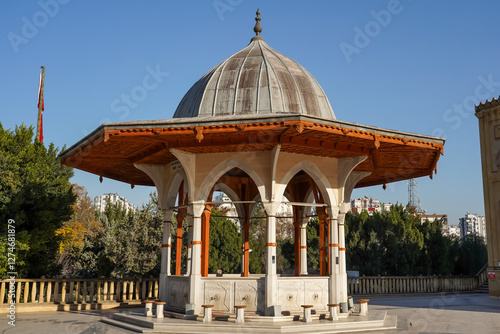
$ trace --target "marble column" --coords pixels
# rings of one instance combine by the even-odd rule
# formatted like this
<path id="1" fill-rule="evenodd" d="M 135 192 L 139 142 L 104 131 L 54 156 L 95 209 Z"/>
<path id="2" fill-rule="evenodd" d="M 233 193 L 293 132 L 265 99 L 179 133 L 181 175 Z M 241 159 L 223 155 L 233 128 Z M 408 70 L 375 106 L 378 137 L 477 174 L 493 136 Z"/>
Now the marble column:
<path id="1" fill-rule="evenodd" d="M 168 279 L 171 273 L 171 234 L 172 218 L 173 210 L 163 210 L 163 235 L 161 249 L 161 264 L 159 284 L 159 294 L 161 302 L 166 302 L 169 296 L 169 284 Z"/>
<path id="2" fill-rule="evenodd" d="M 300 275 L 303 276 L 308 275 L 307 264 L 307 227 L 309 218 L 303 218 L 302 223 L 300 226 L 300 236 L 301 234 L 300 241 Z"/>
<path id="3" fill-rule="evenodd" d="M 329 304 L 339 304 L 341 299 L 340 294 L 340 279 L 339 270 L 340 272 L 339 263 L 339 247 L 338 208 L 332 208 L 329 210 L 330 214 L 330 243 L 328 248 L 329 250 L 329 258 L 331 259 L 329 262 L 330 273 L 329 282 Z M 347 302 L 347 295 L 346 300 Z"/>
<path id="4" fill-rule="evenodd" d="M 339 251 L 339 279 L 340 283 L 339 284 L 340 298 L 339 303 L 347 303 L 347 295 L 348 297 L 347 288 L 347 283 L 346 260 L 345 235 L 345 231 L 344 222 L 346 213 L 341 211 L 338 216 L 338 229 Z"/>
<path id="5" fill-rule="evenodd" d="M 266 307 L 265 314 L 269 316 L 281 316 L 281 310 L 278 304 L 278 287 L 277 270 L 276 245 L 277 247 L 276 238 L 276 203 L 270 203 L 264 205 L 267 217 L 266 222 L 267 227 L 266 240 L 267 255 L 266 262 L 265 293 Z"/>
<path id="6" fill-rule="evenodd" d="M 191 259 L 187 262 L 191 264 L 189 274 L 189 303 L 186 307 L 186 315 L 200 314 L 201 310 L 202 290 L 201 269 L 201 250 L 202 244 L 201 237 L 202 233 L 201 229 L 202 215 L 205 205 L 196 203 L 192 205 L 193 209 L 192 227 L 190 233 L 192 239 L 190 243 L 191 247 Z"/>

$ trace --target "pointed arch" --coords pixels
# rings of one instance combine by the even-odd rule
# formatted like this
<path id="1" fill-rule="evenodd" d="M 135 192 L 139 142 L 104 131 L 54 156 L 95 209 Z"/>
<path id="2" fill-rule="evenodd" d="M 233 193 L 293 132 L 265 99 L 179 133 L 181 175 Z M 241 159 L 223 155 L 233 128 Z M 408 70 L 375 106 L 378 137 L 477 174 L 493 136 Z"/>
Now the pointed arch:
<path id="1" fill-rule="evenodd" d="M 294 176 L 301 171 L 303 171 L 312 177 L 323 197 L 327 205 L 336 205 L 336 197 L 334 193 L 331 185 L 327 178 L 315 164 L 308 160 L 303 160 L 290 168 L 283 178 L 279 184 L 276 195 L 277 195 L 277 199 L 281 201 L 287 186 Z"/>
<path id="2" fill-rule="evenodd" d="M 227 172 L 234 168 L 238 168 L 247 174 L 252 180 L 255 184 L 260 194 L 261 198 L 267 198 L 267 191 L 266 187 L 259 174 L 251 167 L 246 163 L 242 161 L 232 158 L 230 158 L 225 160 L 220 163 L 209 172 L 203 181 L 200 187 L 196 196 L 197 201 L 201 200 L 205 200 L 209 192 L 217 181 Z"/>
<path id="3" fill-rule="evenodd" d="M 167 194 L 166 203 L 167 203 L 167 207 L 175 207 L 176 205 L 176 201 L 178 196 L 179 188 L 183 181 L 184 181 L 184 193 L 189 195 L 190 197 L 190 194 L 186 191 L 188 188 L 187 183 L 188 181 L 186 175 L 182 169 L 174 174 L 170 182 Z"/>

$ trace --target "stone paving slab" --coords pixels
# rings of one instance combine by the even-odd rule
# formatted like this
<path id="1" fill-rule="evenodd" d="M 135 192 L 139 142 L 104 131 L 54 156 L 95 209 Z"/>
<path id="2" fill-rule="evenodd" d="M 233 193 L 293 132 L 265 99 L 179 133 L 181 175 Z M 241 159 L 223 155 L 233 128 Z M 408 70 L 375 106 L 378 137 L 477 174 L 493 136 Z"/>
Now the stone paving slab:
<path id="1" fill-rule="evenodd" d="M 372 332 L 380 334 L 408 333 L 429 334 L 439 334 L 443 333 L 456 334 L 500 334 L 500 300 L 490 298 L 488 294 L 481 293 L 471 294 L 456 294 L 444 294 L 425 295 L 410 297 L 395 297 L 379 298 L 375 296 L 371 297 L 370 310 L 385 310 L 392 315 L 397 315 L 399 320 L 397 331 Z"/>
<path id="2" fill-rule="evenodd" d="M 500 334 L 500 299 L 492 299 L 486 294 L 434 294 L 432 295 L 410 296 L 399 297 L 395 296 L 386 297 L 374 296 L 369 296 L 370 300 L 369 311 L 386 311 L 389 316 L 398 315 L 397 329 L 388 331 L 365 332 L 376 334 L 412 333 L 425 334 L 438 334 L 442 333 L 457 334 L 471 333 L 478 334 Z M 108 318 L 118 310 L 99 310 L 101 311 L 59 312 L 44 312 L 30 313 L 20 312 L 16 314 L 16 327 L 8 326 L 6 314 L 0 316 L 0 333 L 11 334 L 21 333 L 52 334 L 131 334 L 135 332 L 120 328 L 101 322 L 102 318 Z"/>

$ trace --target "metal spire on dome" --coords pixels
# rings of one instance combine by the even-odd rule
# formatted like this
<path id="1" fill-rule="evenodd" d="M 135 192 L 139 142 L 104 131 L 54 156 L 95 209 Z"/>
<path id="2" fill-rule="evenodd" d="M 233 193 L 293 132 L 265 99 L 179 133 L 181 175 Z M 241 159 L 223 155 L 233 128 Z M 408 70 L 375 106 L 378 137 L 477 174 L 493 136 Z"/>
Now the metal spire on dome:
<path id="1" fill-rule="evenodd" d="M 254 27 L 254 31 L 256 34 L 256 36 L 259 36 L 262 31 L 262 28 L 260 24 L 261 19 L 260 16 L 260 10 L 258 9 L 256 13 L 257 17 L 255 19 L 256 23 Z"/>
<path id="2" fill-rule="evenodd" d="M 264 37 L 263 39 L 260 35 L 261 31 L 262 33 L 262 28 L 260 24 L 261 19 L 260 16 L 260 10 L 258 9 L 256 13 L 257 17 L 255 19 L 256 23 L 253 30 L 257 34 L 251 40 L 251 42 L 258 40 L 264 41 Z"/>

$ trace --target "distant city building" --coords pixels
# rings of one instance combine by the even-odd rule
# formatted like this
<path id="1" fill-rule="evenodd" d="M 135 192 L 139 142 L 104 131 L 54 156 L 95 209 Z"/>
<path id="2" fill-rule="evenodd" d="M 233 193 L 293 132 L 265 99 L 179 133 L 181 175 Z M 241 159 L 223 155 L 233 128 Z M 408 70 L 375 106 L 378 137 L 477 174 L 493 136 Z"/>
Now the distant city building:
<path id="1" fill-rule="evenodd" d="M 445 214 L 426 214 L 426 213 L 425 209 L 423 212 L 418 212 L 416 213 L 420 216 L 421 222 L 422 225 L 425 221 L 433 222 L 437 221 L 441 221 L 442 225 L 442 230 L 441 230 L 443 235 L 449 235 L 448 216 Z M 460 234 L 458 234 L 458 237 L 460 237 Z"/>
<path id="2" fill-rule="evenodd" d="M 458 237 L 458 239 L 461 235 L 460 230 L 461 232 L 460 226 L 458 225 L 448 225 L 446 231 L 443 226 L 443 235 L 445 236 L 454 237 Z"/>
<path id="3" fill-rule="evenodd" d="M 486 239 L 487 235 L 486 234 L 486 221 L 485 216 L 478 215 L 467 212 L 464 218 L 459 218 L 460 233 L 462 238 L 466 236 L 466 235 L 475 234 L 482 236 Z"/>
<path id="4" fill-rule="evenodd" d="M 427 220 L 430 222 L 434 222 L 440 220 L 442 221 L 443 225 L 443 227 L 448 225 L 448 216 L 445 214 L 428 214 L 422 213 L 424 214 L 420 214 L 421 223 L 423 223 Z"/>
<path id="5" fill-rule="evenodd" d="M 219 193 L 214 193 L 214 201 L 222 203 L 219 208 L 227 210 L 226 215 L 228 218 L 235 217 L 232 219 L 235 223 L 238 218 L 238 214 L 236 208 L 229 197 L 229 196 L 222 192 L 217 192 Z M 277 211 L 277 217 L 287 217 L 292 216 L 292 205 L 288 204 L 288 200 L 284 197 L 284 202 L 282 203 Z"/>
<path id="6" fill-rule="evenodd" d="M 127 211 L 132 210 L 132 212 L 135 208 L 135 205 L 132 204 L 127 201 L 124 197 L 119 195 L 115 193 L 105 193 L 104 195 L 100 196 L 95 196 L 94 199 L 94 204 L 95 210 L 99 212 L 103 212 L 105 209 L 109 201 L 112 204 L 116 204 L 118 203 L 122 205 L 123 209 Z"/>
<path id="7" fill-rule="evenodd" d="M 380 201 L 372 198 L 368 198 L 366 195 L 364 198 L 360 198 L 352 200 L 351 203 L 351 210 L 353 211 L 360 212 L 364 209 L 366 209 L 367 210 L 369 215 L 373 215 L 373 212 L 378 211 L 376 212 L 380 212 L 383 210 L 390 210 L 391 203 L 382 203 L 381 205 Z"/>
<path id="8" fill-rule="evenodd" d="M 223 203 L 219 205 L 220 209 L 222 209 L 226 211 L 226 216 L 229 217 L 236 217 L 232 220 L 236 222 L 238 215 L 236 208 L 232 203 L 231 199 L 224 193 L 220 192 L 218 193 L 214 193 L 214 199 L 215 200 L 213 201 Z"/>

